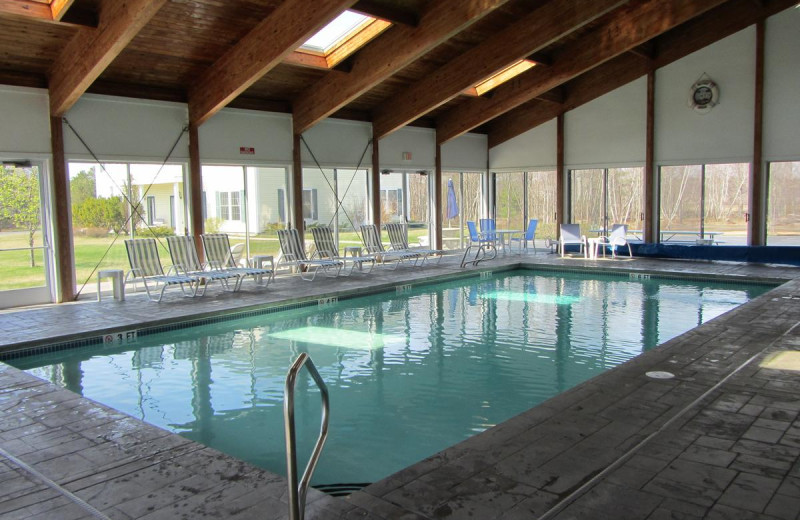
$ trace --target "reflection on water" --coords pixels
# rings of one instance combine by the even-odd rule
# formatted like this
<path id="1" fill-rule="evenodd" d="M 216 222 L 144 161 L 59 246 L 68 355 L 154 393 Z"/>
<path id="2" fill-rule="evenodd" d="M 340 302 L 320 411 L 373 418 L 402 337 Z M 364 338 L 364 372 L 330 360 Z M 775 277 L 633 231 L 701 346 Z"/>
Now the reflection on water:
<path id="1" fill-rule="evenodd" d="M 587 279 L 577 274 L 532 276 L 521 271 L 478 282 L 474 279 L 437 284 L 402 295 L 381 295 L 354 299 L 324 308 L 313 307 L 142 337 L 135 346 L 113 350 L 95 347 L 16 360 L 17 366 L 122 411 L 278 473 L 284 473 L 282 394 L 286 371 L 299 352 L 308 352 L 329 387 L 332 408 L 330 435 L 313 483 L 372 482 L 521 412 L 644 351 L 759 295 L 770 287 L 703 284 L 613 278 Z M 297 419 L 299 453 L 310 453 L 319 427 L 319 395 L 304 371 L 297 384 Z"/>

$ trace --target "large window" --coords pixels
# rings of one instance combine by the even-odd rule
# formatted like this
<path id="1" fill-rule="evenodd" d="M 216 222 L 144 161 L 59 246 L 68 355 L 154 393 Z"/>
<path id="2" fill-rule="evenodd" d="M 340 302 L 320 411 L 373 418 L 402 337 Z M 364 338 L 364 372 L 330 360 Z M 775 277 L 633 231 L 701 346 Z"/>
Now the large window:
<path id="1" fill-rule="evenodd" d="M 546 170 L 542 171 L 532 171 L 526 172 L 527 184 L 526 195 L 527 219 L 538 219 L 536 238 L 541 239 L 543 244 L 544 239 L 558 239 L 556 215 L 557 207 L 557 179 L 555 170 Z"/>
<path id="2" fill-rule="evenodd" d="M 50 302 L 49 282 L 50 276 L 50 246 L 49 248 L 47 209 L 42 203 L 45 188 L 39 165 L 33 164 L 26 161 L 15 161 L 0 165 L 0 291 L 17 290 L 13 298 L 0 298 L 0 306 Z"/>
<path id="3" fill-rule="evenodd" d="M 521 189 L 524 184 L 524 172 L 513 172 L 511 173 L 495 173 L 495 216 L 497 229 L 503 229 L 524 230 L 527 226 L 525 221 L 524 206 L 525 189 Z"/>
<path id="4" fill-rule="evenodd" d="M 483 213 L 482 198 L 482 185 L 481 180 L 483 176 L 480 172 L 443 172 L 442 179 L 442 217 L 441 215 L 443 245 L 443 249 L 457 249 L 465 247 L 469 241 L 469 234 L 467 226 L 468 221 L 478 222 Z"/>
<path id="5" fill-rule="evenodd" d="M 626 224 L 633 235 L 641 234 L 642 222 L 643 168 L 609 168 L 602 169 L 570 170 L 571 210 L 571 222 L 580 224 L 583 234 L 606 234 L 613 224 Z"/>
<path id="6" fill-rule="evenodd" d="M 101 269 L 129 269 L 124 243 L 125 238 L 157 238 L 161 262 L 166 267 L 171 263 L 164 236 L 185 233 L 188 222 L 184 191 L 184 166 L 179 164 L 116 163 L 88 163 L 75 161 L 69 163 L 72 222 L 77 288 L 81 295 L 96 291 L 96 272 Z"/>
<path id="7" fill-rule="evenodd" d="M 747 221 L 749 217 L 747 202 L 749 167 L 747 163 L 729 164 L 665 166 L 660 168 L 660 241 L 667 243 L 692 243 L 738 245 L 745 245 L 747 237 Z"/>
<path id="8" fill-rule="evenodd" d="M 425 171 L 397 172 L 384 173 L 380 177 L 381 209 L 381 223 L 406 222 L 408 226 L 408 239 L 410 245 L 430 244 L 429 233 L 429 224 L 431 220 L 429 213 L 429 203 L 430 193 L 428 185 L 430 178 Z M 388 243 L 388 236 L 383 229 L 382 236 L 384 241 Z"/>
<path id="9" fill-rule="evenodd" d="M 790 245 L 795 246 L 800 245 L 800 162 L 775 162 L 769 164 L 769 191 L 767 209 L 767 245 Z"/>

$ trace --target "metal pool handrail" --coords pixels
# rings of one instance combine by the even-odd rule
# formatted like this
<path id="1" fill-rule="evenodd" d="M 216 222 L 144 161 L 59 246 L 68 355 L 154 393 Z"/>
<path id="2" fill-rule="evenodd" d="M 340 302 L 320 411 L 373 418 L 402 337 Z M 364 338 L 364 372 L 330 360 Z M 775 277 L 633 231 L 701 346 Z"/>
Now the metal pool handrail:
<path id="1" fill-rule="evenodd" d="M 304 520 L 305 500 L 310 480 L 319 458 L 328 434 L 329 414 L 329 394 L 325 384 L 309 356 L 305 353 L 301 353 L 291 366 L 287 374 L 284 393 L 284 404 L 285 434 L 287 461 L 287 477 L 289 485 L 289 520 Z M 309 373 L 319 388 L 322 402 L 322 417 L 319 436 L 299 484 L 297 478 L 296 444 L 294 410 L 294 394 L 296 378 L 303 366 L 307 368 Z"/>

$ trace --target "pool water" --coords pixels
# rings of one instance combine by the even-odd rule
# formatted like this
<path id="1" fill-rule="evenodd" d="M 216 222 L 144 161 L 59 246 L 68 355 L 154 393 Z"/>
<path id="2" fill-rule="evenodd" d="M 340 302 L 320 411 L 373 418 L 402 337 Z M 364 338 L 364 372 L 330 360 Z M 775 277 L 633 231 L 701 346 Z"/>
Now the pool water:
<path id="1" fill-rule="evenodd" d="M 390 293 L 361 297 L 322 307 L 310 307 L 144 336 L 127 347 L 88 347 L 13 360 L 12 364 L 85 396 L 276 473 L 285 474 L 283 423 L 283 387 L 288 367 L 300 352 L 308 352 L 329 388 L 331 405 L 330 435 L 312 483 L 373 482 L 493 426 L 769 290 L 771 286 L 699 283 L 671 280 L 632 280 L 618 276 L 536 273 L 522 269 L 480 280 L 472 278 L 420 287 L 403 294 Z M 319 430 L 320 402 L 318 391 L 304 371 L 298 381 L 296 397 L 299 454 L 309 454 Z M 308 455 L 300 456 L 302 468 Z"/>

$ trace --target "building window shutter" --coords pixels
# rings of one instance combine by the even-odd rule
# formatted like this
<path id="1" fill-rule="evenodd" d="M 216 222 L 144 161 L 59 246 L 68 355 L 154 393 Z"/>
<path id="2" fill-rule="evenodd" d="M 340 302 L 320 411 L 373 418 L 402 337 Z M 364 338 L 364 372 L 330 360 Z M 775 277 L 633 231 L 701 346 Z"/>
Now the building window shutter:
<path id="1" fill-rule="evenodd" d="M 312 189 L 312 219 L 315 220 L 319 220 L 318 210 L 318 206 L 317 189 Z"/>
<path id="2" fill-rule="evenodd" d="M 278 189 L 278 217 L 280 222 L 282 223 L 286 222 L 285 210 L 285 206 L 284 189 Z"/>

